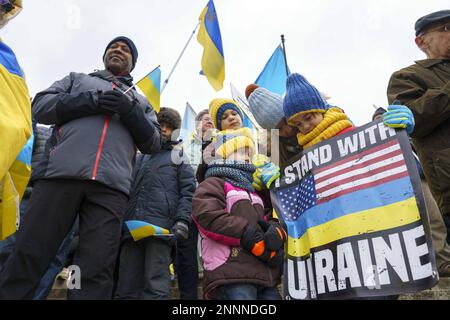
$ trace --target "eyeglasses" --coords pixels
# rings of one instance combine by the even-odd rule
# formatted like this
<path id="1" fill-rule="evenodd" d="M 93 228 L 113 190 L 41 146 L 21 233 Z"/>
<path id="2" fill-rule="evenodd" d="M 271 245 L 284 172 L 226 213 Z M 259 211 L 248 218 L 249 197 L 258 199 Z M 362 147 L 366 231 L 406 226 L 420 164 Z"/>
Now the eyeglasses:
<path id="1" fill-rule="evenodd" d="M 450 22 L 438 27 L 424 32 L 420 34 L 419 35 L 419 36 L 423 36 L 424 35 L 435 31 L 442 32 L 446 32 L 450 31 Z"/>

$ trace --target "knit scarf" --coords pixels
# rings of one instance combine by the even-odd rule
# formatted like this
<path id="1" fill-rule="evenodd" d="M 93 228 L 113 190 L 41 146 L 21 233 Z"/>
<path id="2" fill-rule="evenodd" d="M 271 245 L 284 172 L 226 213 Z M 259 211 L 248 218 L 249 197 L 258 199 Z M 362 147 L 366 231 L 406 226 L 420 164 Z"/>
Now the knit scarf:
<path id="1" fill-rule="evenodd" d="M 345 114 L 341 109 L 333 107 L 328 110 L 324 115 L 324 118 L 312 131 L 305 135 L 299 133 L 297 136 L 298 142 L 301 146 L 305 149 L 323 141 L 329 139 L 333 137 L 341 131 L 345 129 L 353 126 L 353 125 Z"/>
<path id="2" fill-rule="evenodd" d="M 214 161 L 209 165 L 204 178 L 213 177 L 218 177 L 223 179 L 231 184 L 236 187 L 246 190 L 250 192 L 255 192 L 255 189 L 252 185 L 253 179 L 252 175 L 256 169 L 254 165 L 238 161 L 220 160 L 220 159 Z"/>

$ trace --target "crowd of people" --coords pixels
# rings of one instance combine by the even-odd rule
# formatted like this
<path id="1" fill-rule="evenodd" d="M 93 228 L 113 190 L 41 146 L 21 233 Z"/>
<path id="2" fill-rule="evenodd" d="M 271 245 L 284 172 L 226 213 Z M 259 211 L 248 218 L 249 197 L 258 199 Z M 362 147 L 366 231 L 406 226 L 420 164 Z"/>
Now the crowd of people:
<path id="1" fill-rule="evenodd" d="M 343 107 L 330 105 L 317 88 L 298 72 L 288 76 L 286 95 L 282 97 L 252 83 L 245 90 L 252 114 L 262 129 L 268 130 L 278 142 L 264 155 L 257 152 L 263 148 L 250 129 L 243 126 L 244 110 L 233 99 L 216 98 L 196 118 L 196 130 L 188 141 L 179 141 L 177 133 L 181 126 L 181 115 L 173 108 L 162 108 L 157 114 L 148 100 L 134 89 L 131 73 L 137 62 L 138 50 L 131 39 L 121 36 L 108 43 L 103 56 L 104 70 L 86 74 L 73 72 L 36 95 L 30 104 L 19 67 L 13 51 L 0 41 L 0 108 L 4 115 L 0 120 L 2 140 L 0 162 L 0 201 L 6 203 L 5 191 L 11 182 L 14 188 L 14 161 L 34 132 L 30 180 L 26 191 L 16 190 L 16 200 L 20 198 L 20 224 L 17 232 L 0 242 L 0 299 L 46 299 L 59 272 L 68 264 L 78 266 L 81 272 L 81 287 L 68 290 L 68 299 L 170 299 L 170 264 L 174 265 L 181 299 L 197 299 L 199 274 L 202 278 L 204 298 L 221 300 L 256 299 L 281 300 L 279 285 L 281 281 L 287 235 L 271 205 L 270 190 L 281 173 L 280 168 L 305 149 L 356 128 Z M 450 224 L 450 9 L 420 17 L 415 26 L 417 45 L 427 58 L 392 74 L 387 91 L 389 107 L 377 109 L 371 120 L 382 119 L 386 126 L 407 131 L 416 155 L 424 193 L 438 269 L 441 276 L 450 276 L 450 251 L 448 235 Z M 136 241 L 126 226 L 126 221 L 142 221 L 169 231 L 169 236 L 155 235 Z M 21 9 L 21 0 L 0 1 L 0 23 L 1 27 Z M 5 119 L 18 119 L 12 127 Z"/>

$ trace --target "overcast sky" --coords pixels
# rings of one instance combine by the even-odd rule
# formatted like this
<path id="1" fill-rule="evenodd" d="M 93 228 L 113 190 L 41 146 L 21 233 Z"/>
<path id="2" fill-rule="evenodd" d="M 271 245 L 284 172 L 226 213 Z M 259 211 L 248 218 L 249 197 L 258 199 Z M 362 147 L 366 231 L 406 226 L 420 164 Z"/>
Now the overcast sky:
<path id="1" fill-rule="evenodd" d="M 231 97 L 230 82 L 243 92 L 248 84 L 254 82 L 279 42 L 281 33 L 285 35 L 288 63 L 291 71 L 301 73 L 321 91 L 332 97 L 329 103 L 343 108 L 357 125 L 368 123 L 374 110 L 372 105 L 387 106 L 386 89 L 391 73 L 426 57 L 414 44 L 414 23 L 420 17 L 431 12 L 450 8 L 448 0 L 275 0 L 214 0 L 222 35 L 225 59 L 226 75 L 223 91 L 215 92 L 204 77 L 199 76 L 202 48 L 194 36 L 161 98 L 161 105 L 174 108 L 183 113 L 187 100 L 198 111 L 208 107 L 210 101 L 216 97 Z M 139 52 L 138 64 L 132 74 L 137 81 L 156 66 L 161 64 L 162 80 L 166 78 L 197 23 L 199 15 L 208 1 L 186 0 L 24 0 L 24 10 L 0 32 L 0 36 L 16 53 L 25 72 L 32 97 L 72 71 L 88 73 L 103 68 L 102 57 L 106 45 L 114 36 L 123 35 L 130 37 L 137 45 Z"/>

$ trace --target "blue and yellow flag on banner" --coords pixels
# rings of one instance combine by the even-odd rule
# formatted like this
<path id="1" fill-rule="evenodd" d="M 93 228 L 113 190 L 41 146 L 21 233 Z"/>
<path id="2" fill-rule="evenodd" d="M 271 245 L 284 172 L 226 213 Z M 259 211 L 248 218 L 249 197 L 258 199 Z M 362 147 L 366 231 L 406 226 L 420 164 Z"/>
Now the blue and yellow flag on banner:
<path id="1" fill-rule="evenodd" d="M 1 134 L 0 153 L 0 240 L 4 239 L 15 232 L 19 222 L 19 205 L 29 179 L 31 171 L 31 154 L 33 142 L 31 118 L 31 109 L 29 92 L 21 69 L 14 53 L 6 44 L 0 42 L 0 130 Z"/>
<path id="2" fill-rule="evenodd" d="M 437 282 L 436 267 L 426 213 L 420 185 L 420 180 L 406 133 L 388 128 L 380 122 L 365 125 L 304 150 L 293 162 L 284 168 L 284 173 L 277 186 L 272 192 L 272 203 L 287 230 L 288 236 L 285 265 L 286 294 L 295 299 L 349 299 L 361 297 L 390 295 L 417 291 L 432 287 Z"/>
<path id="3" fill-rule="evenodd" d="M 138 241 L 151 236 L 168 235 L 170 234 L 169 230 L 157 226 L 143 221 L 137 220 L 129 220 L 125 222 L 125 223 L 134 241 Z"/>
<path id="4" fill-rule="evenodd" d="M 202 12 L 199 18 L 200 22 L 200 27 L 197 39 L 200 44 L 204 47 L 203 55 L 201 60 L 202 72 L 206 77 L 208 81 L 215 90 L 218 91 L 222 89 L 225 76 L 225 69 L 224 56 L 221 36 L 218 19 L 213 1 L 210 0 Z"/>
<path id="5" fill-rule="evenodd" d="M 160 110 L 160 91 L 161 75 L 161 71 L 159 67 L 158 67 L 152 71 L 145 77 L 136 84 L 141 90 L 144 94 L 154 109 L 157 114 Z"/>
<path id="6" fill-rule="evenodd" d="M 286 68 L 286 62 L 283 50 L 280 44 L 274 52 L 265 66 L 263 70 L 255 82 L 255 83 L 264 88 L 270 91 L 278 94 L 282 96 L 286 93 L 286 83 L 287 79 Z"/>

